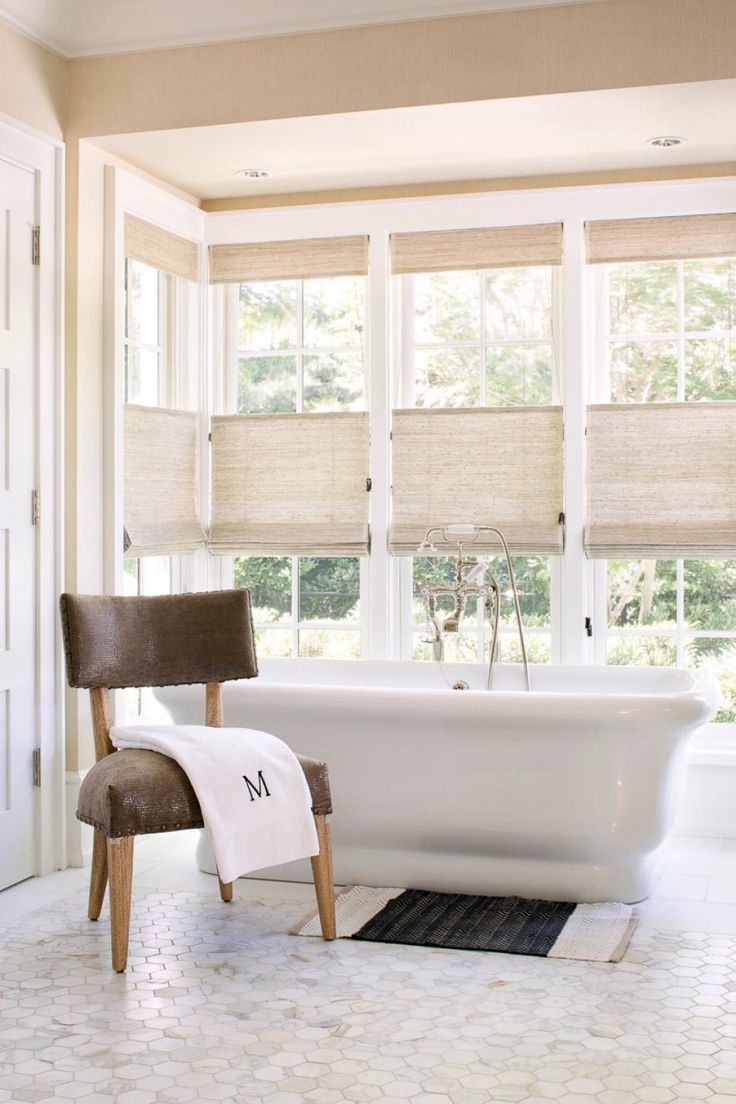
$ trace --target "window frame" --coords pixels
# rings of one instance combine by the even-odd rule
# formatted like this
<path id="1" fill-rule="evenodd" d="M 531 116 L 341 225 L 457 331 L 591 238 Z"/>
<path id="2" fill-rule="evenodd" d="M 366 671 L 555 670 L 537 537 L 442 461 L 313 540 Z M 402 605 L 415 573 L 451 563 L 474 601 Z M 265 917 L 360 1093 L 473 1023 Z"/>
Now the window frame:
<path id="1" fill-rule="evenodd" d="M 166 272 L 156 269 L 158 280 L 158 341 L 154 344 L 134 341 L 129 337 L 131 317 L 131 300 L 127 292 L 129 259 L 124 257 L 126 299 L 123 374 L 124 402 L 130 402 L 127 374 L 129 349 L 136 348 L 155 352 L 158 358 L 157 406 L 176 407 L 186 404 L 186 396 L 190 389 L 191 365 L 183 354 L 187 346 L 186 336 L 188 327 L 188 296 L 185 281 Z M 183 588 L 186 576 L 185 556 L 140 557 L 136 562 L 137 594 L 179 593 Z M 166 590 L 162 590 L 162 581 L 167 574 Z M 126 557 L 123 558 L 124 573 L 130 576 L 125 570 Z M 169 560 L 167 567 L 161 560 Z"/>
<path id="2" fill-rule="evenodd" d="M 478 341 L 418 343 L 413 340 L 413 325 L 415 317 L 415 279 L 413 273 L 391 277 L 397 286 L 396 303 L 400 306 L 396 326 L 400 333 L 399 356 L 394 362 L 393 407 L 408 408 L 415 405 L 414 352 L 427 349 L 474 348 L 479 349 L 479 365 L 480 381 L 478 407 L 487 405 L 487 387 L 486 372 L 488 347 L 504 345 L 551 345 L 553 354 L 551 405 L 563 404 L 563 365 L 561 353 L 562 301 L 561 296 L 562 276 L 559 266 L 531 266 L 551 268 L 551 318 L 552 330 L 549 338 L 495 342 L 487 339 L 485 280 L 490 269 L 471 270 L 478 275 L 480 315 Z M 396 557 L 397 604 L 399 611 L 399 659 L 413 661 L 414 637 L 418 630 L 413 618 L 413 557 Z M 558 663 L 561 650 L 561 557 L 550 556 L 550 626 L 539 630 L 539 634 L 549 640 L 550 664 Z M 479 625 L 466 634 L 475 637 L 476 662 L 485 663 L 484 640 L 488 633 L 483 629 L 481 603 L 478 598 L 476 612 Z M 499 637 L 516 638 L 516 628 L 499 625 Z"/>
<path id="3" fill-rule="evenodd" d="M 736 331 L 711 330 L 707 331 L 687 330 L 685 323 L 685 259 L 671 262 L 676 265 L 676 330 L 651 333 L 644 331 L 625 335 L 611 334 L 609 327 L 609 264 L 593 265 L 590 277 L 595 308 L 593 315 L 595 325 L 594 332 L 592 383 L 595 402 L 610 403 L 609 348 L 612 342 L 644 342 L 652 340 L 668 340 L 675 343 L 677 351 L 677 402 L 687 401 L 685 391 L 688 340 L 716 340 L 736 337 Z M 694 630 L 687 627 L 685 608 L 685 559 L 679 557 L 675 562 L 675 626 L 665 629 L 652 626 L 610 628 L 608 621 L 608 559 L 593 561 L 595 615 L 593 620 L 594 660 L 596 664 L 607 665 L 609 641 L 642 637 L 673 640 L 676 648 L 676 667 L 688 666 L 685 646 L 692 639 L 728 639 L 736 641 L 736 630 Z M 718 723 L 719 731 L 728 726 L 728 722 Z"/>
<path id="4" fill-rule="evenodd" d="M 296 356 L 296 413 L 303 413 L 303 361 L 305 349 L 309 355 L 318 350 L 303 343 L 303 302 L 304 280 L 295 280 L 298 286 L 297 303 L 297 343 L 295 349 L 263 350 L 242 350 L 238 341 L 240 283 L 223 285 L 220 299 L 223 321 L 222 341 L 224 385 L 222 389 L 223 414 L 238 412 L 238 385 L 239 361 L 241 356 L 277 355 Z M 277 623 L 254 622 L 254 630 L 277 629 L 283 631 L 290 630 L 291 636 L 292 659 L 305 659 L 310 657 L 299 656 L 299 634 L 301 630 L 319 629 L 356 632 L 359 640 L 359 659 L 370 659 L 370 627 L 366 611 L 370 606 L 370 584 L 369 557 L 359 556 L 360 578 L 359 582 L 360 622 L 343 625 L 327 622 L 302 622 L 299 617 L 299 556 L 291 556 L 291 612 L 289 620 Z M 211 557 L 220 561 L 215 570 L 218 588 L 228 589 L 234 585 L 235 556 Z M 368 299 L 368 282 L 366 276 L 364 287 L 364 324 L 362 348 L 365 383 L 365 409 L 370 412 L 370 391 L 367 365 Z M 355 351 L 359 346 L 340 347 L 340 351 Z M 335 352 L 333 348 L 324 352 Z"/>
<path id="5" fill-rule="evenodd" d="M 143 265 L 143 262 L 126 258 L 124 260 L 125 269 L 124 284 L 125 288 L 124 361 L 124 390 L 126 403 L 135 401 L 130 397 L 128 382 L 128 367 L 131 349 L 155 353 L 158 362 L 157 383 L 158 402 L 153 405 L 170 405 L 173 386 L 172 332 L 174 327 L 173 307 L 175 278 L 169 274 L 157 269 L 152 269 L 157 275 L 157 287 L 158 295 L 157 314 L 158 328 L 157 341 L 153 343 L 134 340 L 130 337 L 132 314 L 132 301 L 129 292 L 129 264 Z"/>

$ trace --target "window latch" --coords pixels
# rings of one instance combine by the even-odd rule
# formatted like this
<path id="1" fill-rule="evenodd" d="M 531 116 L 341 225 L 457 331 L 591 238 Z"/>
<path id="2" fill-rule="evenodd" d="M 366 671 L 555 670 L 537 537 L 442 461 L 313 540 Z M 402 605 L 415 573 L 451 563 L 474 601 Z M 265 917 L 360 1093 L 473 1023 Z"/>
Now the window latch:
<path id="1" fill-rule="evenodd" d="M 585 617 L 584 626 L 587 637 L 593 637 L 593 626 L 591 617 L 587 616 Z"/>

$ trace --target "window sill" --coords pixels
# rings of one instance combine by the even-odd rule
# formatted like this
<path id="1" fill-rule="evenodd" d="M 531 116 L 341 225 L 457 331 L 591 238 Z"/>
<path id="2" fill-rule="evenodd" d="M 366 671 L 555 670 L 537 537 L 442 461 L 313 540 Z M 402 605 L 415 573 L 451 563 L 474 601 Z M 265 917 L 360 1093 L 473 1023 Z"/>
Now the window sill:
<path id="1" fill-rule="evenodd" d="M 727 766 L 736 767 L 736 724 L 717 724 L 711 723 L 703 726 L 696 732 L 689 743 L 687 757 L 689 764 L 700 766 Z"/>

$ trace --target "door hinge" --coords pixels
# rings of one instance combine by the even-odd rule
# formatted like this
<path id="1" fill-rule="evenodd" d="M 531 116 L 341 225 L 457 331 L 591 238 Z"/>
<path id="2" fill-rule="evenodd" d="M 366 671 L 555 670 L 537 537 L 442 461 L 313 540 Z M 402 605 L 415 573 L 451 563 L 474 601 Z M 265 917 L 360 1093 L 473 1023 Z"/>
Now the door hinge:
<path id="1" fill-rule="evenodd" d="M 32 264 L 36 266 L 40 265 L 40 226 L 34 226 L 32 229 Z"/>
<path id="2" fill-rule="evenodd" d="M 41 787 L 41 747 L 37 747 L 33 749 L 33 787 Z"/>
<path id="3" fill-rule="evenodd" d="M 591 617 L 585 616 L 584 626 L 586 634 L 589 638 L 593 636 L 593 626 Z"/>
<path id="4" fill-rule="evenodd" d="M 35 489 L 32 492 L 32 525 L 39 525 L 41 516 L 40 509 L 40 492 Z"/>

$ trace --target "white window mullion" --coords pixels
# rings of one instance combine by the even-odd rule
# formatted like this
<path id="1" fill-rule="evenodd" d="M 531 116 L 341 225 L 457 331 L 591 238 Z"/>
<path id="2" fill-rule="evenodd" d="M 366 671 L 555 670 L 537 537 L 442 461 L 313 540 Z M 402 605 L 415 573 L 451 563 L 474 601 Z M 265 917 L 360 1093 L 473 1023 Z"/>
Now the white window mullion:
<path id="1" fill-rule="evenodd" d="M 561 354 L 564 402 L 564 495 L 566 526 L 566 546 L 561 567 L 561 600 L 562 624 L 561 658 L 563 663 L 576 664 L 591 662 L 592 650 L 585 631 L 585 618 L 592 615 L 592 584 L 590 567 L 583 548 L 585 500 L 585 481 L 586 367 L 590 345 L 588 314 L 588 284 L 586 273 L 583 222 L 582 218 L 569 218 L 564 222 L 563 237 Z"/>
<path id="2" fill-rule="evenodd" d="M 684 598 L 684 561 L 679 558 L 676 562 L 676 593 L 677 663 L 679 667 L 685 665 L 685 621 Z"/>
<path id="3" fill-rule="evenodd" d="M 486 294 L 486 276 L 484 271 L 479 271 L 478 275 L 479 285 L 480 311 L 480 344 L 479 367 L 480 371 L 479 392 L 481 406 L 487 405 L 487 373 L 486 369 L 487 345 Z"/>
<path id="4" fill-rule="evenodd" d="M 399 294 L 393 298 L 395 313 L 400 329 L 400 342 L 397 351 L 398 355 L 393 367 L 395 383 L 391 393 L 395 396 L 395 406 L 407 408 L 413 407 L 415 399 L 414 329 L 415 313 L 415 285 L 412 275 L 404 275 L 396 279 Z M 394 578 L 397 592 L 398 630 L 397 655 L 403 659 L 411 659 L 413 652 L 413 561 L 407 557 L 394 557 L 389 562 L 389 568 Z"/>
<path id="5" fill-rule="evenodd" d="M 304 280 L 299 280 L 297 287 L 297 339 L 296 362 L 296 411 L 300 413 L 304 411 L 304 379 L 303 375 L 304 363 L 304 307 L 303 303 L 304 295 Z"/>
<path id="6" fill-rule="evenodd" d="M 359 560 L 360 619 L 357 627 L 360 634 L 360 658 L 365 659 L 370 658 L 370 619 L 369 612 L 371 605 L 370 580 L 370 557 L 362 556 Z M 341 629 L 345 627 L 356 628 L 353 624 L 346 626 L 340 625 Z"/>
<path id="7" fill-rule="evenodd" d="M 397 385 L 392 392 L 396 397 L 396 406 L 407 408 L 413 407 L 415 399 L 415 376 L 414 353 L 420 347 L 414 343 L 415 299 L 415 287 L 413 277 L 409 275 L 397 278 L 401 292 L 394 300 L 394 305 L 399 308 L 398 323 L 400 330 L 400 340 L 399 357 L 394 367 L 394 376 Z"/>
<path id="8" fill-rule="evenodd" d="M 487 366 L 486 362 L 487 352 L 486 286 L 486 274 L 483 270 L 478 272 L 480 317 L 480 338 L 479 363 L 480 378 L 479 383 L 479 394 L 480 406 L 486 406 L 488 401 L 487 394 Z M 484 649 L 485 631 L 483 602 L 479 595 L 475 602 L 477 626 L 475 634 L 476 659 L 481 663 L 484 659 Z"/>
<path id="9" fill-rule="evenodd" d="M 551 314 L 553 369 L 552 384 L 552 403 L 564 405 L 565 389 L 562 376 L 563 366 L 561 333 L 562 329 L 562 306 L 561 269 L 555 266 L 551 271 Z M 563 645 L 563 631 L 562 626 L 564 613 L 562 600 L 564 555 L 549 558 L 550 608 L 550 661 L 554 664 L 562 663 Z"/>
<path id="10" fill-rule="evenodd" d="M 681 403 L 685 398 L 685 327 L 684 314 L 685 310 L 684 301 L 684 262 L 677 261 L 677 321 L 678 325 L 677 332 L 677 398 Z"/>
<path id="11" fill-rule="evenodd" d="M 299 558 L 294 555 L 291 559 L 292 593 L 291 614 L 292 654 L 295 658 L 299 656 L 299 613 L 300 599 Z"/>
<path id="12" fill-rule="evenodd" d="M 370 472 L 372 487 L 370 495 L 371 547 L 369 578 L 370 607 L 362 612 L 369 621 L 370 658 L 385 659 L 395 653 L 397 633 L 392 582 L 392 567 L 387 548 L 390 486 L 390 422 L 391 412 L 389 367 L 393 348 L 390 321 L 391 276 L 388 231 L 371 234 L 366 319 L 369 393 L 367 397 L 371 423 L 370 444 Z"/>
<path id="13" fill-rule="evenodd" d="M 592 364 L 591 397 L 594 402 L 610 402 L 610 387 L 609 345 L 611 340 L 608 289 L 608 271 L 605 265 L 592 266 L 587 282 L 592 289 L 592 308 L 588 322 L 588 335 L 589 347 L 592 351 Z M 608 564 L 606 560 L 595 560 L 592 564 L 593 589 L 592 608 L 593 635 L 592 640 L 593 661 L 597 664 L 607 664 L 609 626 L 608 619 Z"/>
<path id="14" fill-rule="evenodd" d="M 213 364 L 210 414 L 236 413 L 238 409 L 238 385 L 239 365 L 238 342 L 238 318 L 240 285 L 229 284 L 209 287 L 212 323 L 211 348 L 210 356 Z M 228 589 L 234 586 L 234 556 L 212 556 L 205 550 L 208 563 L 208 581 L 211 589 Z M 203 441 L 209 457 L 209 413 L 203 427 Z M 209 497 L 209 478 L 203 482 L 203 494 Z"/>
<path id="15" fill-rule="evenodd" d="M 550 661 L 554 664 L 562 664 L 563 632 L 562 625 L 563 619 L 562 596 L 563 586 L 562 582 L 564 553 L 563 556 L 549 557 L 550 570 Z"/>

